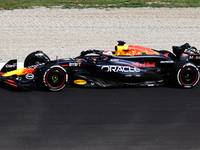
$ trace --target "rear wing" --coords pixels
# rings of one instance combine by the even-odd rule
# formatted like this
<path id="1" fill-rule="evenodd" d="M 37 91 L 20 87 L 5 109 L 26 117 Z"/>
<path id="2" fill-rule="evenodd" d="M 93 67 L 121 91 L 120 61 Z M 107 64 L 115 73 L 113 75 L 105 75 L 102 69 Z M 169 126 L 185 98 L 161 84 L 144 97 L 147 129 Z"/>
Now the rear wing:
<path id="1" fill-rule="evenodd" d="M 0 72 L 5 72 L 3 73 L 10 71 L 18 69 L 17 68 L 17 59 L 13 59 L 13 60 L 8 61 L 2 68 Z"/>

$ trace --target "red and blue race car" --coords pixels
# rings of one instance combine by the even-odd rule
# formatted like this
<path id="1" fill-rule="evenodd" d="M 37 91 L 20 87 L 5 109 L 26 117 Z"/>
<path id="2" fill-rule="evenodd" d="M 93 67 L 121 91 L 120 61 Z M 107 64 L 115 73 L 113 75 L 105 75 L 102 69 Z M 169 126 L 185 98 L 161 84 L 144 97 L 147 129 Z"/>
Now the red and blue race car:
<path id="1" fill-rule="evenodd" d="M 66 84 L 74 85 L 82 87 L 108 87 L 135 86 L 133 87 L 142 86 L 161 86 L 166 85 L 187 88 L 193 87 L 198 83 L 199 79 L 200 55 L 198 50 L 194 47 L 191 47 L 188 43 L 181 46 L 173 46 L 173 53 L 165 50 L 155 50 L 141 46 L 131 45 L 125 45 L 125 41 L 118 41 L 118 45 L 115 46 L 115 51 L 99 50 L 92 50 L 82 51 L 80 55 L 74 58 L 66 58 L 54 60 L 50 60 L 48 56 L 40 50 L 32 53 L 27 56 L 24 62 L 24 68 L 16 69 L 17 60 L 11 60 L 0 70 L 0 82 L 10 85 L 17 88 L 28 88 L 34 86 L 39 87 L 43 87 L 52 91 L 59 91 L 63 89 Z"/>

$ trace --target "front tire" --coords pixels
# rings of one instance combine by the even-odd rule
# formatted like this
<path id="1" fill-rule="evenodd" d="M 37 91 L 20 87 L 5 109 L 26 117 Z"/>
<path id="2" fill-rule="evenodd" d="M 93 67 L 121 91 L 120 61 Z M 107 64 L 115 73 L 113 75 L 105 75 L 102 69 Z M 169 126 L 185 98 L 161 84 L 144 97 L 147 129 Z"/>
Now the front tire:
<path id="1" fill-rule="evenodd" d="M 199 71 L 196 65 L 190 62 L 186 61 L 180 61 L 178 62 L 173 66 L 172 71 L 172 75 L 173 83 L 174 83 L 180 87 L 187 88 L 191 88 L 193 87 L 198 83 L 199 79 Z"/>
<path id="2" fill-rule="evenodd" d="M 40 74 L 40 78 L 45 87 L 47 87 L 49 90 L 54 91 L 58 91 L 62 90 L 65 86 L 68 79 L 67 71 L 62 66 L 55 64 L 47 64 L 42 70 Z"/>

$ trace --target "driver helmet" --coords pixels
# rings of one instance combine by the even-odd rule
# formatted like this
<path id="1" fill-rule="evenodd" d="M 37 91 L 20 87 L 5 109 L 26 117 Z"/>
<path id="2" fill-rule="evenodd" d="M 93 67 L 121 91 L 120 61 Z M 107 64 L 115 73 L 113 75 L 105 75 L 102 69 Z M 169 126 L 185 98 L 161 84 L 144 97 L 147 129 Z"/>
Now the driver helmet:
<path id="1" fill-rule="evenodd" d="M 102 53 L 105 55 L 113 55 L 111 51 L 107 50 L 106 50 Z"/>

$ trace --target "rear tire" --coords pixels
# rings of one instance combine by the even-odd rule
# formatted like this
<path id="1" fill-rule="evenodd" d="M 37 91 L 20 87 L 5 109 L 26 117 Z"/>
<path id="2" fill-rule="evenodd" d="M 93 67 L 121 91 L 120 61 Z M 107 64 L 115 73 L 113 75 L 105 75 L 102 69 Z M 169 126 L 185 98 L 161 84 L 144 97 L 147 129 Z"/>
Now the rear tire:
<path id="1" fill-rule="evenodd" d="M 191 88 L 193 87 L 198 83 L 199 79 L 199 71 L 196 65 L 190 62 L 186 61 L 180 61 L 178 62 L 173 66 L 172 71 L 172 79 L 173 83 L 176 83 L 174 84 L 180 87 L 187 88 Z"/>
<path id="2" fill-rule="evenodd" d="M 49 90 L 54 91 L 58 91 L 62 90 L 65 86 L 68 79 L 67 71 L 61 66 L 57 64 L 51 63 L 52 64 L 47 64 L 42 70 L 40 74 L 40 78 L 44 86 L 48 88 Z"/>
<path id="3" fill-rule="evenodd" d="M 24 63 L 24 67 L 32 66 L 33 65 L 37 65 L 45 62 L 50 61 L 50 59 L 46 54 L 41 51 L 35 51 L 37 52 L 33 52 L 28 55 L 25 59 Z"/>

